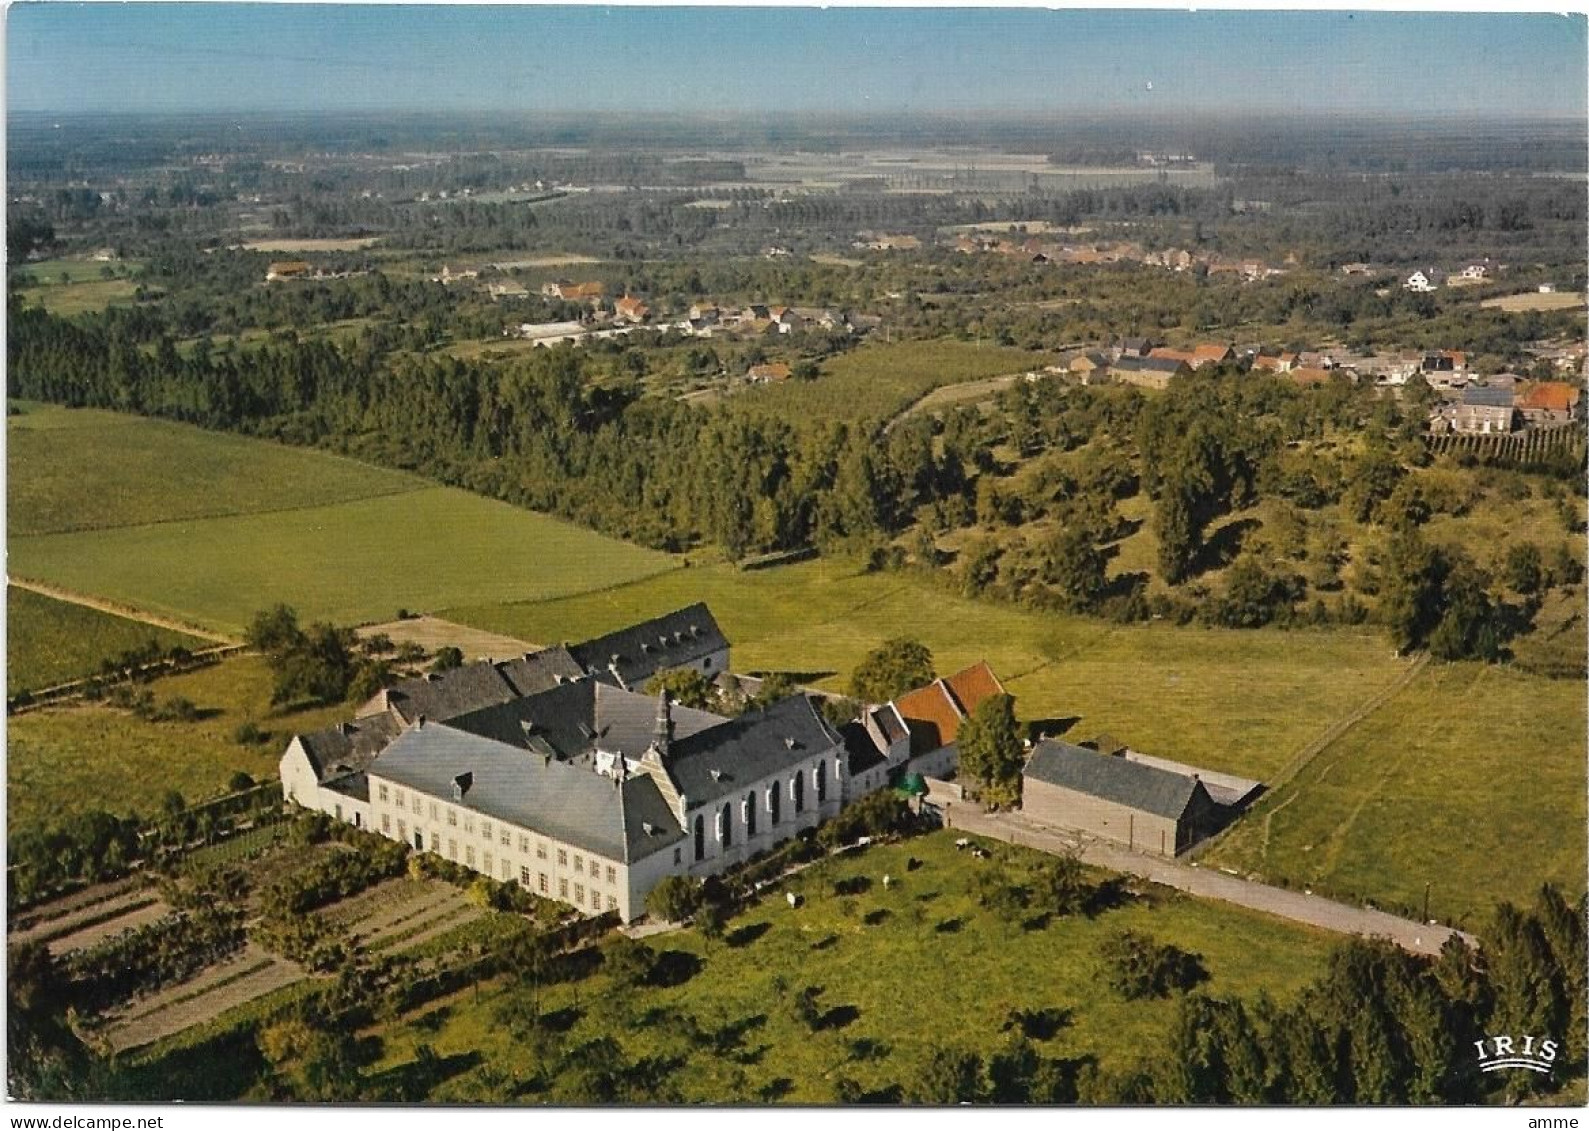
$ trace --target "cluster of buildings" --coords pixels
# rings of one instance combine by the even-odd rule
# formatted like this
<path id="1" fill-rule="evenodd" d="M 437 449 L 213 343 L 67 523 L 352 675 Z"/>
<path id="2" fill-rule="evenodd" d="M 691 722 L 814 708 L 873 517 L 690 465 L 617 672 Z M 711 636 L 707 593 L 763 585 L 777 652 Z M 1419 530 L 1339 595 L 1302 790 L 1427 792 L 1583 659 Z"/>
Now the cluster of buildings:
<path id="1" fill-rule="evenodd" d="M 835 730 L 814 698 L 802 692 L 733 717 L 677 705 L 642 690 L 658 672 L 690 668 L 715 681 L 729 673 L 729 645 L 707 607 L 699 604 L 594 639 L 501 660 L 484 660 L 400 682 L 379 692 L 339 726 L 293 737 L 279 763 L 285 799 L 593 914 L 612 911 L 628 921 L 643 914 L 646 895 L 664 876 L 716 874 L 837 814 L 841 806 L 885 785 L 895 770 L 923 773 L 954 766 L 957 726 L 987 696 L 1003 689 L 982 664 L 865 713 L 856 722 Z"/>
<path id="2" fill-rule="evenodd" d="M 1132 263 L 1158 267 L 1178 273 L 1201 269 L 1212 275 L 1232 275 L 1244 281 L 1262 280 L 1285 274 L 1296 263 L 1292 257 L 1279 267 L 1258 260 L 1236 259 L 1205 252 L 1195 252 L 1180 248 L 1149 250 L 1131 241 L 1113 241 L 1084 243 L 1048 240 L 1036 237 L 1015 238 L 981 233 L 955 235 L 948 245 L 955 251 L 966 254 L 984 253 L 1008 256 L 1039 264 L 1051 263 L 1089 265 Z"/>
<path id="3" fill-rule="evenodd" d="M 916 781 L 962 799 L 964 790 L 941 779 L 956 773 L 961 730 L 978 706 L 1005 688 L 985 661 L 932 681 L 835 728 L 814 696 L 803 692 L 730 716 L 680 705 L 643 689 L 656 674 L 686 668 L 729 688 L 730 644 L 703 603 L 583 642 L 431 673 L 384 688 L 342 725 L 293 737 L 279 763 L 285 800 L 318 811 L 593 915 L 611 912 L 628 922 L 643 914 L 648 893 L 667 875 L 707 876 L 732 867 L 838 814 L 843 806 L 892 783 Z M 1026 761 L 1023 810 L 1030 819 L 1172 857 L 1214 830 L 1257 794 L 1259 784 L 1141 755 L 1105 740 L 1091 749 L 1044 739 Z"/>
<path id="4" fill-rule="evenodd" d="M 1504 435 L 1523 430 L 1556 428 L 1583 420 L 1582 386 L 1560 381 L 1529 381 L 1512 374 L 1501 374 L 1469 384 L 1431 406 L 1429 422 L 1431 435 L 1459 434 Z"/>

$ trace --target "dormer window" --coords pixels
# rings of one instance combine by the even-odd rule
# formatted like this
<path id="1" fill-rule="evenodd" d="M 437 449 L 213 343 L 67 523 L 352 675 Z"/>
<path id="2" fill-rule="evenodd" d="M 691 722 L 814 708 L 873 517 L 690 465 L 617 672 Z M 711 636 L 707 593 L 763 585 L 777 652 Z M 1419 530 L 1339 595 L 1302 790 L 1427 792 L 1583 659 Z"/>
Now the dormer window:
<path id="1" fill-rule="evenodd" d="M 453 779 L 452 785 L 453 801 L 462 801 L 465 795 L 472 785 L 472 772 L 464 772 Z"/>

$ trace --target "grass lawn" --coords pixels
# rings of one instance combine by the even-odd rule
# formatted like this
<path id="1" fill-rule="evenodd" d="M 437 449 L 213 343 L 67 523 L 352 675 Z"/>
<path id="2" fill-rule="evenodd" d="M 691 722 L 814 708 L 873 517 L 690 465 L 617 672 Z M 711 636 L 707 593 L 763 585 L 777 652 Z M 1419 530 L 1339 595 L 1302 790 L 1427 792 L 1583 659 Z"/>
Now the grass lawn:
<path id="1" fill-rule="evenodd" d="M 376 468 L 329 454 L 212 432 L 185 425 L 103 411 L 24 403 L 21 414 L 7 419 L 8 531 L 13 542 L 20 536 L 307 507 L 417 490 L 428 484 L 415 476 Z"/>
<path id="2" fill-rule="evenodd" d="M 917 574 L 867 574 L 843 560 L 824 559 L 770 570 L 745 572 L 723 565 L 690 568 L 614 589 L 552 601 L 445 610 L 446 618 L 535 641 L 576 640 L 699 600 L 707 600 L 732 644 L 735 671 L 780 670 L 802 673 L 824 687 L 842 691 L 851 670 L 866 652 L 890 636 L 915 635 L 932 649 L 938 671 L 944 675 L 986 657 L 1014 696 L 1022 719 L 1077 720 L 1069 731 L 1074 739 L 1109 732 L 1143 751 L 1261 778 L 1282 767 L 1298 749 L 1397 677 L 1403 668 L 1375 634 L 1358 632 L 1238 632 L 1161 624 L 1124 626 L 963 598 Z"/>
<path id="3" fill-rule="evenodd" d="M 427 612 L 445 603 L 546 598 L 624 582 L 674 569 L 678 559 L 601 536 L 577 526 L 451 488 L 434 488 L 294 510 L 11 539 L 13 573 L 166 615 L 224 633 L 239 634 L 254 612 L 280 600 L 294 606 L 304 620 L 326 619 L 345 624 L 390 619 L 400 607 Z"/>
<path id="4" fill-rule="evenodd" d="M 1430 914 L 1459 924 L 1480 922 L 1497 900 L 1528 901 L 1540 882 L 1560 882 L 1571 899 L 1584 890 L 1586 799 L 1584 687 L 1578 680 L 1543 680 L 1495 666 L 1432 665 L 1387 705 L 1327 749 L 1294 780 L 1261 804 L 1213 848 L 1210 862 L 1342 893 L 1359 893 L 1421 910 L 1425 883 L 1430 885 Z"/>
<path id="5" fill-rule="evenodd" d="M 889 417 L 935 387 L 1035 369 L 1052 360 L 1048 355 L 1015 348 L 946 339 L 892 343 L 872 342 L 822 363 L 822 375 L 813 381 L 790 381 L 749 390 L 733 400 L 734 405 L 778 415 L 846 421 Z"/>
<path id="6" fill-rule="evenodd" d="M 57 316 L 67 317 L 87 313 L 98 313 L 113 305 L 131 305 L 139 284 L 129 278 L 106 279 L 95 277 L 95 273 L 85 270 L 80 274 L 70 273 L 71 282 L 60 282 L 24 289 L 19 292 L 32 305 L 37 305 Z"/>
<path id="7" fill-rule="evenodd" d="M 551 986 L 542 993 L 542 1012 L 574 1020 L 562 1040 L 567 1049 L 605 1035 L 617 1039 L 628 1062 L 654 1057 L 675 1063 L 666 1078 L 677 1088 L 676 1102 L 831 1104 L 837 1078 L 848 1077 L 868 1092 L 913 1079 L 936 1044 L 988 1054 L 1004 1044 L 1002 1026 L 1012 1008 L 1062 1011 L 1056 1033 L 1039 1045 L 1045 1056 L 1123 1068 L 1161 1041 L 1175 1006 L 1174 999 L 1127 1003 L 1103 987 L 1098 946 L 1114 930 L 1140 930 L 1202 956 L 1211 993 L 1254 997 L 1264 989 L 1283 1002 L 1317 974 L 1334 936 L 1155 888 L 1091 919 L 1074 915 L 1028 930 L 981 910 L 970 891 L 975 869 L 993 866 L 956 852 L 950 831 L 825 861 L 788 882 L 806 901 L 793 911 L 777 893 L 730 921 L 726 940 L 708 945 L 694 929 L 655 936 L 648 943 L 688 975 L 682 984 L 629 991 L 600 971 L 580 983 Z M 502 1001 L 530 990 L 504 981 L 451 999 L 423 1026 L 412 1016 L 383 1029 L 384 1054 L 374 1073 L 408 1064 L 422 1041 L 443 1058 L 478 1051 L 482 1069 L 526 1081 L 535 1073 L 535 1053 L 494 1020 Z M 693 1047 L 679 1030 L 686 1016 L 708 1031 L 741 1026 L 740 1057 Z M 788 999 L 806 986 L 821 988 L 816 1005 L 829 1022 L 813 1032 L 795 1018 Z M 443 1083 L 430 1097 L 437 1100 L 481 1098 L 474 1070 Z M 1023 849 L 997 848 L 1015 880 L 1043 857 Z M 833 884 L 861 876 L 872 886 L 860 895 L 837 897 Z M 558 1102 L 557 1089 L 522 1095 L 524 1102 Z M 880 881 L 886 872 L 900 881 L 886 891 Z M 923 862 L 907 873 L 907 856 Z"/>
<path id="8" fill-rule="evenodd" d="M 8 697 L 22 690 L 37 690 L 97 673 L 103 659 L 142 647 L 152 640 L 163 648 L 179 645 L 194 651 L 209 644 L 204 640 L 9 586 L 6 593 L 6 681 Z"/>
<path id="9" fill-rule="evenodd" d="M 261 781 L 273 777 L 289 734 L 322 728 L 351 715 L 351 709 L 342 705 L 272 718 L 269 702 L 272 680 L 262 658 L 232 657 L 214 666 L 149 683 L 157 703 L 181 696 L 190 700 L 207 716 L 191 723 L 147 723 L 124 710 L 101 705 L 55 708 L 14 715 L 7 720 L 6 774 L 9 830 L 69 813 L 97 807 L 116 812 L 153 813 L 167 789 L 177 789 L 190 801 L 222 793 L 232 773 L 242 769 Z M 234 742 L 235 728 L 249 720 L 271 733 L 271 742 L 245 747 Z"/>

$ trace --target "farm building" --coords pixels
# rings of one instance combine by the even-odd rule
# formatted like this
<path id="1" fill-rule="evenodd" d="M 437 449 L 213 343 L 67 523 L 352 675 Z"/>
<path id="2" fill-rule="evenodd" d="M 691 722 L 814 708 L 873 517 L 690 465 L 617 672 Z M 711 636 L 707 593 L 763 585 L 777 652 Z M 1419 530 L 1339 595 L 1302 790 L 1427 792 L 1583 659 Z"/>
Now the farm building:
<path id="1" fill-rule="evenodd" d="M 1530 426 L 1548 426 L 1569 423 L 1579 418 L 1583 392 L 1580 387 L 1567 382 L 1541 381 L 1524 384 L 1516 391 L 1515 406 Z"/>
<path id="2" fill-rule="evenodd" d="M 1514 430 L 1516 415 L 1512 388 L 1471 385 L 1464 389 L 1462 399 L 1452 419 L 1452 428 L 1459 433 L 1494 434 L 1505 434 Z"/>
<path id="3" fill-rule="evenodd" d="M 1005 692 L 1002 684 L 986 662 L 982 661 L 950 676 L 913 690 L 897 698 L 892 705 L 908 731 L 911 757 L 910 769 L 925 776 L 941 776 L 953 771 L 958 762 L 957 738 L 961 724 L 986 699 Z"/>
<path id="4" fill-rule="evenodd" d="M 1137 357 L 1124 355 L 1113 363 L 1109 370 L 1109 378 L 1114 382 L 1155 389 L 1166 389 L 1173 377 L 1191 372 L 1189 364 L 1184 359 L 1161 357 Z"/>
<path id="5" fill-rule="evenodd" d="M 1187 766 L 1126 751 L 1112 755 L 1057 740 L 1044 740 L 1035 747 L 1023 771 L 1022 814 L 1036 823 L 1079 832 L 1125 845 L 1129 848 L 1168 857 L 1177 855 L 1218 829 L 1259 790 L 1259 783 L 1217 775 L 1208 775 Z"/>

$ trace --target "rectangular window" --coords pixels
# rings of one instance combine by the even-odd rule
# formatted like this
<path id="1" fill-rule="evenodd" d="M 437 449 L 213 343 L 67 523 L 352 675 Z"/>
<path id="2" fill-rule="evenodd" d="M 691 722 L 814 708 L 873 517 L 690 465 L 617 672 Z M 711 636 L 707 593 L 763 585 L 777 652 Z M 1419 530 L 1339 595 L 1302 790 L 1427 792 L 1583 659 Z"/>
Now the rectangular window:
<path id="1" fill-rule="evenodd" d="M 388 813 L 383 813 L 381 819 L 383 833 L 389 834 L 391 829 L 391 815 Z"/>
<path id="2" fill-rule="evenodd" d="M 482 821 L 481 828 L 482 837 L 489 843 L 493 837 L 493 826 L 491 821 Z"/>
<path id="3" fill-rule="evenodd" d="M 407 828 L 406 821 L 400 819 L 397 823 L 398 834 L 398 838 L 406 842 L 407 838 Z"/>
<path id="4" fill-rule="evenodd" d="M 568 897 L 568 889 L 569 883 L 566 878 L 559 878 L 559 894 L 562 899 L 566 900 Z"/>
<path id="5" fill-rule="evenodd" d="M 416 793 L 412 799 L 412 810 L 415 815 L 422 815 L 422 800 L 420 795 Z"/>
<path id="6" fill-rule="evenodd" d="M 429 805 L 429 816 L 432 821 L 437 821 L 439 818 L 439 806 L 435 801 L 431 801 Z"/>
<path id="7" fill-rule="evenodd" d="M 472 815 L 466 814 L 464 820 L 464 833 L 471 835 L 475 832 L 475 822 Z"/>
<path id="8" fill-rule="evenodd" d="M 448 847 L 447 852 L 448 858 L 457 861 L 457 843 L 455 839 L 449 838 L 447 842 Z"/>
<path id="9" fill-rule="evenodd" d="M 489 875 L 494 871 L 494 858 L 492 852 L 485 852 L 483 858 L 483 871 Z"/>
<path id="10" fill-rule="evenodd" d="M 616 884 L 616 871 L 614 865 L 607 865 L 605 871 L 606 880 L 608 884 Z"/>
<path id="11" fill-rule="evenodd" d="M 528 888 L 531 882 L 530 875 L 530 871 L 528 867 L 521 867 L 520 872 L 520 881 L 523 886 Z"/>
<path id="12" fill-rule="evenodd" d="M 573 859 L 573 865 L 575 872 L 583 873 L 584 858 L 581 856 L 576 854 Z"/>
<path id="13" fill-rule="evenodd" d="M 500 845 L 505 848 L 511 847 L 511 832 L 507 826 L 503 826 L 500 833 Z"/>
<path id="14" fill-rule="evenodd" d="M 677 846 L 674 849 L 673 862 L 676 866 L 682 864 L 682 848 Z"/>
<path id="15" fill-rule="evenodd" d="M 539 874 L 539 891 L 543 894 L 549 894 L 549 879 L 547 873 L 543 872 Z"/>
<path id="16" fill-rule="evenodd" d="M 458 818 L 457 811 L 449 807 L 447 811 L 447 822 L 449 826 L 457 826 L 458 822 Z"/>
<path id="17" fill-rule="evenodd" d="M 566 849 L 558 849 L 557 854 L 557 862 L 559 866 L 567 867 L 568 863 L 568 855 Z"/>
<path id="18" fill-rule="evenodd" d="M 406 807 L 406 794 L 402 789 L 396 789 L 393 794 L 393 799 L 396 806 L 400 808 Z"/>
<path id="19" fill-rule="evenodd" d="M 584 903 L 584 887 L 580 884 L 576 884 L 574 888 L 574 901 L 577 906 Z"/>
<path id="20" fill-rule="evenodd" d="M 528 854 L 530 848 L 530 839 L 528 835 L 520 834 L 519 839 L 519 852 Z"/>
<path id="21" fill-rule="evenodd" d="M 544 842 L 537 841 L 535 852 L 537 858 L 543 860 L 547 859 L 547 848 Z"/>
<path id="22" fill-rule="evenodd" d="M 510 880 L 511 874 L 511 863 L 507 858 L 503 858 L 501 862 L 501 867 L 502 877 L 504 881 Z"/>
<path id="23" fill-rule="evenodd" d="M 472 868 L 475 864 L 475 849 L 473 845 L 465 845 L 465 861 L 466 865 Z"/>
<path id="24" fill-rule="evenodd" d="M 378 785 L 378 799 L 383 802 L 389 801 L 389 788 L 384 782 Z"/>

